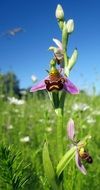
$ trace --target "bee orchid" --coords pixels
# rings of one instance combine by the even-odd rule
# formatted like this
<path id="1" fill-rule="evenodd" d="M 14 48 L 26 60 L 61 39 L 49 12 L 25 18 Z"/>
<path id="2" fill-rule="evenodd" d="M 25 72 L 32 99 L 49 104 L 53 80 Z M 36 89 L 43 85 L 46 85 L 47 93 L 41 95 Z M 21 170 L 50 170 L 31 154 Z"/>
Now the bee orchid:
<path id="1" fill-rule="evenodd" d="M 41 90 L 46 90 L 50 92 L 53 91 L 58 91 L 63 90 L 71 94 L 77 94 L 79 93 L 79 89 L 67 78 L 62 74 L 59 71 L 59 70 L 54 67 L 52 67 L 52 69 L 50 71 L 48 76 L 41 81 L 36 85 L 32 87 L 30 91 L 33 92 Z"/>
<path id="2" fill-rule="evenodd" d="M 76 145 L 76 149 L 75 158 L 76 165 L 81 172 L 85 175 L 87 174 L 87 172 L 83 164 L 82 165 L 82 160 L 84 160 L 88 163 L 92 163 L 93 162 L 92 158 L 84 149 L 84 144 L 82 144 L 78 143 L 75 139 L 75 133 L 74 122 L 71 118 L 68 123 L 67 130 L 68 137 L 72 142 L 75 147 Z"/>
<path id="3" fill-rule="evenodd" d="M 52 50 L 54 52 L 54 56 L 56 60 L 57 63 L 60 64 L 61 67 L 63 67 L 62 64 L 64 60 L 63 48 L 62 44 L 58 39 L 54 38 L 53 39 L 53 40 L 57 46 L 58 47 L 50 47 L 49 50 Z"/>

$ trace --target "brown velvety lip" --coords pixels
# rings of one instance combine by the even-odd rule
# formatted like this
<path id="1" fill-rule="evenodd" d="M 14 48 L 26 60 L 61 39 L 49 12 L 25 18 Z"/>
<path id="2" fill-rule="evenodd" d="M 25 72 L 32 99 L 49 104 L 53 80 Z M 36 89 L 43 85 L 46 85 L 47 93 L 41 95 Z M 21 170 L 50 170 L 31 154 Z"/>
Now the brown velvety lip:
<path id="1" fill-rule="evenodd" d="M 58 79 L 60 80 L 55 81 L 45 80 L 46 88 L 49 92 L 50 91 L 57 90 L 58 91 L 63 89 L 63 85 L 65 81 L 65 79 L 63 78 Z"/>

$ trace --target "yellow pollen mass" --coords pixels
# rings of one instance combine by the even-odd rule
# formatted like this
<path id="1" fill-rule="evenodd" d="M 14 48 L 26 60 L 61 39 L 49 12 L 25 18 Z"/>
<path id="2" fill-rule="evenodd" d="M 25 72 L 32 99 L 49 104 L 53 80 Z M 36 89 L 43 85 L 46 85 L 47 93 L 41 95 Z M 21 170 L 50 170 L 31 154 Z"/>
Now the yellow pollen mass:
<path id="1" fill-rule="evenodd" d="M 51 74 L 59 74 L 59 71 L 55 68 L 51 68 L 50 73 Z"/>
<path id="2" fill-rule="evenodd" d="M 81 157 L 84 153 L 84 148 L 80 148 L 79 153 L 79 154 Z"/>

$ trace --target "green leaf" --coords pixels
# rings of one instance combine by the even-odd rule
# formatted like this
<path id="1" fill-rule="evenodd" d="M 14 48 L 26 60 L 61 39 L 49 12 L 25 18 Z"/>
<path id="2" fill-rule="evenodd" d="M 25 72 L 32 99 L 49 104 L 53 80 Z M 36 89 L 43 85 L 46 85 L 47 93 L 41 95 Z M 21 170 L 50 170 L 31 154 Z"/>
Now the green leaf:
<path id="1" fill-rule="evenodd" d="M 47 143 L 45 143 L 43 149 L 43 164 L 45 173 L 50 184 L 54 190 L 57 190 L 57 186 L 55 176 L 55 172 L 50 158 L 48 148 Z"/>
<path id="2" fill-rule="evenodd" d="M 76 151 L 76 146 L 73 147 L 68 151 L 66 153 L 62 158 L 59 163 L 58 163 L 56 172 L 58 177 L 59 177 L 62 172 L 71 160 L 74 156 Z"/>

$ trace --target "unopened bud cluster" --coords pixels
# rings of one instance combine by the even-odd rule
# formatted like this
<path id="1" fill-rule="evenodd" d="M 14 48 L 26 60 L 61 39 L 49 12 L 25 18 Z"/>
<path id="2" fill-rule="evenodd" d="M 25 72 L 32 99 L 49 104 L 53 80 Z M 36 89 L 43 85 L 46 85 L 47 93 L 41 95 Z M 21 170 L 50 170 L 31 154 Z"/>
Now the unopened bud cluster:
<path id="1" fill-rule="evenodd" d="M 58 3 L 56 10 L 55 15 L 58 21 L 58 22 L 63 21 L 63 24 L 65 22 L 64 28 L 65 26 L 66 29 L 67 34 L 68 33 L 72 33 L 74 30 L 74 23 L 73 19 L 69 19 L 66 23 L 64 20 L 64 12 L 62 6 L 59 4 Z"/>
<path id="2" fill-rule="evenodd" d="M 64 18 L 64 11 L 61 5 L 59 4 L 58 4 L 55 12 L 55 16 L 56 16 L 59 27 L 61 29 L 62 33 L 62 39 L 61 43 L 58 39 L 58 41 L 52 40 L 57 44 L 58 48 L 54 47 L 51 47 L 48 49 L 53 51 L 56 58 L 59 64 L 61 64 L 61 68 L 63 65 L 64 70 L 64 74 L 67 76 L 69 75 L 70 71 L 74 65 L 76 61 L 78 56 L 78 52 L 76 48 L 74 50 L 70 58 L 67 54 L 67 50 L 68 40 L 70 35 L 74 30 L 74 20 L 72 19 L 70 19 L 66 21 Z M 62 45 L 59 45 L 60 44 Z"/>

